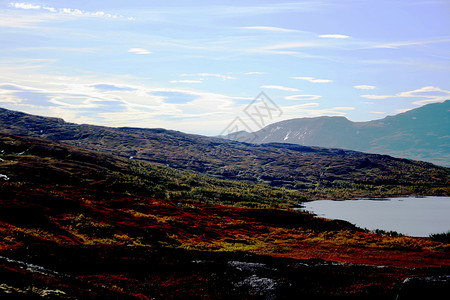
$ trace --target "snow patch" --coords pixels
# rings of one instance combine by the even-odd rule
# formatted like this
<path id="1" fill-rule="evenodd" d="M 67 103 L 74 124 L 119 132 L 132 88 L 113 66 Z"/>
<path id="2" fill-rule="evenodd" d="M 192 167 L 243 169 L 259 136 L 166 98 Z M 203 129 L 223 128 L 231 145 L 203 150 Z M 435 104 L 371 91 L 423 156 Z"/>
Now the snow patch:
<path id="1" fill-rule="evenodd" d="M 290 134 L 291 134 L 291 132 L 293 131 L 289 130 L 284 139 L 285 140 L 287 140 L 288 139 Z"/>

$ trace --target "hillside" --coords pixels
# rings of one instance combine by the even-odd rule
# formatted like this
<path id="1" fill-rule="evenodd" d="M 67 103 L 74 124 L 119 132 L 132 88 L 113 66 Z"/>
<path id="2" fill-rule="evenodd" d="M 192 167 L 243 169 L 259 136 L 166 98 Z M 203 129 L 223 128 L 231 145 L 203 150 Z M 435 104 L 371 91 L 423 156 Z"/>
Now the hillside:
<path id="1" fill-rule="evenodd" d="M 301 200 L 303 196 L 297 192 L 261 185 L 216 179 L 192 173 L 132 160 L 38 138 L 0 134 L 0 192 L 0 298 L 5 299 L 169 299 L 291 299 L 298 296 L 307 299 L 392 299 L 410 293 L 402 282 L 408 277 L 422 278 L 450 274 L 449 245 L 426 238 L 415 238 L 386 233 L 382 235 L 358 228 L 345 221 L 321 219 L 305 212 L 274 208 Z M 422 285 L 421 291 L 432 297 L 443 291 L 434 286 Z M 258 204 L 266 209 L 247 208 Z M 235 206 L 225 206 L 218 203 L 227 203 Z"/>
<path id="2" fill-rule="evenodd" d="M 127 193 L 174 200 L 178 199 L 237 205 L 245 205 L 262 207 L 267 206 L 287 205 L 291 206 L 306 199 L 305 195 L 295 191 L 288 191 L 283 189 L 249 183 L 217 179 L 182 171 L 178 171 L 166 166 L 160 166 L 119 157 L 77 147 L 53 142 L 37 138 L 23 137 L 0 134 L 0 168 L 1 180 L 7 183 L 20 184 L 25 183 L 32 186 L 70 186 L 95 190 L 99 189 L 111 192 Z"/>
<path id="3" fill-rule="evenodd" d="M 450 166 L 450 99 L 442 103 L 429 104 L 394 116 L 390 116 L 383 119 L 366 122 L 352 122 L 344 117 L 331 117 L 301 118 L 278 122 L 267 126 L 251 135 L 254 143 L 287 143 L 311 146 L 348 149 L 370 153 L 385 154 L 399 157 L 431 162 L 445 166 Z M 243 133 L 233 139 L 244 140 L 246 135 Z"/>
<path id="4" fill-rule="evenodd" d="M 436 166 L 426 163 L 394 158 L 388 156 L 369 154 L 353 151 L 300 146 L 277 143 L 258 145 L 248 144 L 160 129 L 115 128 L 67 123 L 60 119 L 41 117 L 8 110 L 0 109 L 0 132 L 17 135 L 33 136 L 118 156 L 134 161 L 143 161 L 180 170 L 194 172 L 218 179 L 237 180 L 300 191 L 314 198 L 341 198 L 406 194 L 449 195 L 450 169 Z"/>

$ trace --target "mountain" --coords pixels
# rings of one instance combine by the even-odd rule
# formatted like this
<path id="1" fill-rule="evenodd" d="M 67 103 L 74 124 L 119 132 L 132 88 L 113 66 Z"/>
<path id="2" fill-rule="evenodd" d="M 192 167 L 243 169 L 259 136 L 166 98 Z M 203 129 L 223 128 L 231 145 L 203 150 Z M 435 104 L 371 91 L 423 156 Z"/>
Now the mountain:
<path id="1" fill-rule="evenodd" d="M 253 183 L 299 191 L 313 198 L 350 198 L 355 197 L 396 195 L 400 194 L 445 195 L 450 193 L 450 169 L 436 166 L 428 163 L 399 159 L 383 155 L 367 154 L 354 151 L 301 146 L 289 144 L 275 143 L 259 145 L 242 143 L 218 138 L 213 138 L 161 129 L 116 128 L 88 125 L 79 125 L 65 122 L 61 119 L 35 116 L 0 108 L 0 133 L 40 138 L 122 157 L 130 161 L 143 161 L 184 171 L 192 172 L 223 180 L 237 180 L 248 183 Z"/>
<path id="2" fill-rule="evenodd" d="M 439 279 L 450 272 L 449 244 L 428 239 L 400 236 L 394 232 L 373 232 L 359 228 L 345 221 L 325 219 L 287 207 L 303 199 L 302 193 L 263 185 L 218 179 L 147 162 L 113 155 L 34 137 L 0 134 L 0 207 L 0 299 L 294 299 L 395 299 L 400 292 L 405 294 L 403 280 L 412 276 L 416 280 L 438 276 L 436 281 L 419 285 L 421 292 L 434 299 L 441 290 Z M 318 150 L 328 154 L 330 165 L 334 156 L 330 150 Z M 406 163 L 409 167 L 419 166 Z"/>
<path id="3" fill-rule="evenodd" d="M 287 143 L 311 146 L 348 149 L 370 153 L 385 154 L 400 157 L 431 162 L 439 165 L 450 166 L 450 99 L 442 103 L 434 103 L 393 116 L 389 116 L 383 119 L 366 122 L 352 122 L 344 117 L 331 117 L 301 118 L 278 122 L 267 126 L 252 135 L 252 142 L 260 144 L 267 143 Z M 248 139 L 248 135 L 241 132 L 238 136 L 229 137 L 238 141 Z"/>

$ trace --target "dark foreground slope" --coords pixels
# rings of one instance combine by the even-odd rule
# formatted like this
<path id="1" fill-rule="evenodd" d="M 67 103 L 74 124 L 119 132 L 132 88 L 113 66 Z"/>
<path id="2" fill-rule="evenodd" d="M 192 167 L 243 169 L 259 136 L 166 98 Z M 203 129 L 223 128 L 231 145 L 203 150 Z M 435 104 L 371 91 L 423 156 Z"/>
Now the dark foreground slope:
<path id="1" fill-rule="evenodd" d="M 251 138 L 254 143 L 287 143 L 303 145 L 349 149 L 371 153 L 386 154 L 398 157 L 427 161 L 446 166 L 450 166 L 450 99 L 442 103 L 429 104 L 397 115 L 387 117 L 383 119 L 366 122 L 353 122 L 343 117 L 332 117 L 300 118 L 283 121 L 272 124 L 252 134 Z M 242 134 L 236 140 L 249 139 L 249 135 Z"/>
<path id="2" fill-rule="evenodd" d="M 449 195 L 450 169 L 436 166 L 428 163 L 352 151 L 301 146 L 286 144 L 276 144 L 254 145 L 160 129 L 114 128 L 66 123 L 60 119 L 40 117 L 7 110 L 0 109 L 0 131 L 6 133 L 39 137 L 130 159 L 144 161 L 171 167 L 180 170 L 194 171 L 211 177 L 257 183 L 296 190 L 313 195 L 316 198 L 345 198 L 359 196 L 377 196 L 401 194 L 442 195 Z"/>
<path id="3" fill-rule="evenodd" d="M 0 182 L 0 298 L 9 299 L 216 299 L 395 299 L 397 295 L 409 294 L 402 287 L 403 280 L 411 276 L 440 278 L 450 273 L 449 245 L 421 238 L 381 235 L 357 228 L 348 222 L 322 219 L 306 213 L 289 210 L 243 208 L 216 204 L 236 197 L 243 203 L 256 203 L 264 200 L 256 186 L 208 178 L 78 148 L 34 138 L 1 135 Z M 292 201 L 299 194 L 280 189 L 262 187 L 272 202 L 284 197 L 284 202 Z M 445 280 L 436 290 L 430 283 L 420 286 L 420 293 L 432 298 L 439 292 L 449 292 Z M 196 198 L 195 190 L 186 190 L 187 185 L 216 191 L 211 197 Z M 182 186 L 193 200 L 167 199 L 162 195 L 177 194 Z"/>

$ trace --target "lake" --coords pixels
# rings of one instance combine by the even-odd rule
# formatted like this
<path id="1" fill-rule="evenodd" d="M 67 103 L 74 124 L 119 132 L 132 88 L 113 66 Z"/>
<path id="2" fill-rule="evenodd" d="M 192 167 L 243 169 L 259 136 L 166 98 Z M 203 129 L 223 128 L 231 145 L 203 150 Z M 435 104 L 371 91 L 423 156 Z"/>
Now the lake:
<path id="1" fill-rule="evenodd" d="M 372 230 L 377 229 L 381 229 L 387 231 L 394 231 L 406 235 L 420 237 L 426 237 L 433 233 L 440 233 L 450 231 L 450 197 L 400 197 L 398 198 L 392 198 L 376 200 L 363 199 L 338 201 L 328 200 L 321 200 L 302 203 L 304 210 L 312 212 L 321 217 L 332 219 L 339 219 L 348 221 L 359 227 Z"/>

